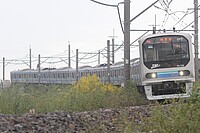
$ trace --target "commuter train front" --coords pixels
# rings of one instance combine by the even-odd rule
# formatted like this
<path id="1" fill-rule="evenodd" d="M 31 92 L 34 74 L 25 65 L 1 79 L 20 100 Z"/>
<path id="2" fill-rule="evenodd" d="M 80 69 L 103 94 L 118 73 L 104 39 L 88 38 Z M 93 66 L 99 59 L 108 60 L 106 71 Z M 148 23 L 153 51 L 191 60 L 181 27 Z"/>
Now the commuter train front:
<path id="1" fill-rule="evenodd" d="M 191 37 L 189 34 L 181 33 L 164 33 L 160 34 L 155 34 L 144 37 L 139 40 L 140 51 L 141 75 L 141 82 L 144 87 L 145 92 L 147 99 L 151 100 L 164 99 L 176 98 L 185 97 L 189 97 L 192 87 L 192 85 L 195 80 L 194 65 L 194 61 L 193 57 Z"/>

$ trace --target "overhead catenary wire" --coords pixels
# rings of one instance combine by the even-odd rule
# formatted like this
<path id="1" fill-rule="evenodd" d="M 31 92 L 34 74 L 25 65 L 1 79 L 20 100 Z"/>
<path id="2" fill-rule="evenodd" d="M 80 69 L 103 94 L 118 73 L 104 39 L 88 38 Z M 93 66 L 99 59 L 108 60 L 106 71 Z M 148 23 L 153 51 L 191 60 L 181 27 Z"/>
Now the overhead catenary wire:
<path id="1" fill-rule="evenodd" d="M 166 12 L 168 16 L 169 16 L 173 19 L 175 20 L 173 21 L 179 22 L 176 24 L 180 24 L 183 28 L 184 25 L 187 25 L 185 22 L 183 26 L 183 21 L 181 24 L 179 20 L 181 19 L 177 16 L 176 16 L 175 12 L 176 13 L 178 12 L 182 12 L 184 11 L 180 11 L 172 12 L 172 11 L 169 6 L 172 2 L 173 1 L 171 1 L 167 3 L 163 0 L 164 1 L 159 1 L 161 6 L 164 8 L 157 7 L 159 6 L 153 6 L 155 7 L 162 10 Z M 168 19 L 167 17 L 167 19 L 164 23 L 163 21 L 163 24 L 166 24 Z M 173 15 L 176 17 L 171 16 Z M 161 26 L 164 27 L 164 26 L 165 25 Z"/>

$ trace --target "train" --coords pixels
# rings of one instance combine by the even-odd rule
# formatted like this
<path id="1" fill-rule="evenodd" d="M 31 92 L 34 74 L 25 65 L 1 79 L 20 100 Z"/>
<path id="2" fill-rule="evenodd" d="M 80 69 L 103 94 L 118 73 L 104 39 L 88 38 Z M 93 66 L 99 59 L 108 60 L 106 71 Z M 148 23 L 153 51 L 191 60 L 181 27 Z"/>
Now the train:
<path id="1" fill-rule="evenodd" d="M 176 98 L 182 98 L 189 97 L 192 89 L 193 83 L 195 81 L 194 60 L 193 56 L 192 43 L 192 38 L 190 34 L 186 33 L 181 33 L 173 32 L 171 33 L 165 33 L 153 34 L 142 37 L 139 40 L 139 48 L 140 54 L 139 58 L 135 58 L 130 61 L 130 80 L 135 82 L 137 86 L 137 90 L 141 93 L 144 93 L 148 100 L 156 100 Z M 96 74 L 99 78 L 102 83 L 107 83 L 109 79 L 109 82 L 115 85 L 124 85 L 124 60 L 110 65 L 110 70 L 107 69 L 107 64 L 101 64 L 95 67 L 89 66 L 83 66 L 78 68 L 78 74 L 75 69 L 68 67 L 61 68 L 57 69 L 53 68 L 44 68 L 39 71 L 36 69 L 28 69 L 13 71 L 10 74 L 12 84 L 21 83 L 28 83 L 35 84 L 39 83 L 44 84 L 71 84 L 77 81 L 77 77 L 79 79 L 84 76 Z"/>

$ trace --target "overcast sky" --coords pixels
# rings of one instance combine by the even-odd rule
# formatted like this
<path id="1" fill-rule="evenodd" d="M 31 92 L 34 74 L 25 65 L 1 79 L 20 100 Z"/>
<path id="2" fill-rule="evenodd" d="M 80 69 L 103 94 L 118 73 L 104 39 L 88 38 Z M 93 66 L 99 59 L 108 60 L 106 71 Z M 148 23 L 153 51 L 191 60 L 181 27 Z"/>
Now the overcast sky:
<path id="1" fill-rule="evenodd" d="M 58 55 L 59 54 L 67 56 L 67 52 L 69 41 L 74 55 L 77 48 L 81 52 L 95 52 L 106 47 L 106 41 L 112 36 L 114 30 L 115 40 L 115 44 L 122 44 L 123 40 L 123 36 L 119 21 L 118 13 L 116 8 L 100 5 L 89 0 L 0 0 L 0 45 L 1 47 L 0 52 L 1 68 L 2 68 L 2 60 L 4 56 L 6 60 L 17 59 L 28 59 L 29 49 L 30 47 L 32 50 L 32 56 L 36 59 L 39 53 L 43 57 Z M 193 0 L 164 0 L 165 4 L 164 4 L 162 0 L 156 4 L 156 7 L 152 7 L 131 23 L 131 29 L 152 29 L 151 25 L 155 24 L 155 15 L 156 19 L 157 29 L 171 29 L 174 25 L 178 30 L 183 28 L 193 21 L 193 14 L 186 15 L 187 11 L 189 14 L 192 10 L 186 10 L 189 8 L 193 8 Z M 131 19 L 135 16 L 155 1 L 156 0 L 131 0 Z M 12 64 L 16 62 L 6 63 L 6 79 L 9 79 L 9 72 L 13 70 L 28 68 L 26 64 L 20 65 Z M 143 34 L 145 32 L 131 32 L 131 41 L 133 41 Z M 99 0 L 100 2 L 110 4 L 117 4 L 124 1 L 116 0 Z M 138 57 L 138 49 L 131 48 L 131 58 Z M 123 50 L 116 53 L 116 60 L 120 61 L 123 57 Z M 120 4 L 120 14 L 123 22 L 123 4 Z M 66 62 L 61 64 L 53 64 L 56 67 L 62 67 L 67 66 Z M 0 70 L 0 79 L 2 79 L 2 69 Z M 32 68 L 36 68 L 37 63 L 33 64 Z M 101 62 L 105 63 L 105 57 Z M 52 66 L 52 64 L 45 64 L 48 66 Z M 165 11 L 162 9 L 167 9 L 168 13 Z M 185 16 L 180 22 L 180 20 L 185 14 Z M 168 9 L 167 7 L 168 3 L 170 3 Z M 187 29 L 192 29 L 191 26 Z"/>

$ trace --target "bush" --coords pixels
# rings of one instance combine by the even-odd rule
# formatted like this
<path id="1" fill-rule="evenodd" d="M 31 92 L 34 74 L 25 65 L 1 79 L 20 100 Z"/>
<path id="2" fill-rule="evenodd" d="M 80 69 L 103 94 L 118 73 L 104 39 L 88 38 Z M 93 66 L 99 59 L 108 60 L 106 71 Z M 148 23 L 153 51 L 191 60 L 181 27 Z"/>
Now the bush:
<path id="1" fill-rule="evenodd" d="M 6 90 L 0 91 L 0 113 L 9 114 L 21 114 L 29 112 L 30 109 L 35 109 L 37 113 L 43 112 L 66 111 L 71 111 L 75 112 L 79 111 L 94 110 L 101 108 L 118 108 L 128 106 L 132 106 L 136 105 L 141 104 L 143 100 L 142 101 L 141 95 L 137 93 L 135 83 L 130 83 L 129 87 L 125 89 L 125 88 L 115 86 L 111 84 L 102 84 L 96 75 L 90 76 L 89 75 L 80 79 L 78 83 L 70 86 L 60 85 L 30 85 L 26 84 L 20 85 L 16 85 Z"/>

